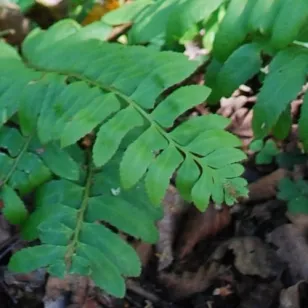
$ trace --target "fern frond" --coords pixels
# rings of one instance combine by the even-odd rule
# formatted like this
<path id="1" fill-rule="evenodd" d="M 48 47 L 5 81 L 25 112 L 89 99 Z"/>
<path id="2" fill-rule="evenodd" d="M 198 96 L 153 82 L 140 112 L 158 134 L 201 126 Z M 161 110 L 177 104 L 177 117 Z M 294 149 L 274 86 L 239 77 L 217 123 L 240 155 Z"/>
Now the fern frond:
<path id="1" fill-rule="evenodd" d="M 215 75 L 214 80 L 211 85 L 212 92 L 208 100 L 211 102 L 216 102 L 222 97 L 230 97 L 237 88 L 255 75 L 260 71 L 262 64 L 261 56 L 261 52 L 262 46 L 256 43 L 252 43 L 243 45 L 234 51 L 230 56 L 221 66 Z"/>
<path id="2" fill-rule="evenodd" d="M 274 58 L 269 65 L 269 72 L 266 76 L 260 92 L 257 97 L 257 103 L 254 109 L 253 126 L 255 137 L 262 138 L 271 131 L 279 138 L 283 138 L 288 134 L 291 123 L 291 117 L 287 107 L 300 91 L 307 75 L 308 49 L 295 44 L 290 45 L 295 39 L 306 36 L 303 27 L 307 24 L 308 16 L 308 6 L 304 0 L 295 4 L 288 0 L 263 1 L 232 0 L 224 18 L 215 37 L 213 52 L 213 60 L 209 66 L 206 76 L 207 84 L 214 89 L 208 101 L 216 104 L 222 96 L 229 97 L 237 87 L 246 82 L 258 73 L 263 65 L 261 55 L 265 54 Z M 287 14 L 292 14 L 292 18 L 286 18 Z M 247 43 L 248 39 L 252 43 Z"/>
<path id="3" fill-rule="evenodd" d="M 137 44 L 150 42 L 156 39 L 165 40 L 168 46 L 177 41 L 194 25 L 200 21 L 207 21 L 212 14 L 225 0 L 206 1 L 200 0 L 183 0 L 179 1 L 175 0 L 162 0 L 154 1 L 142 0 L 126 4 L 116 10 L 105 15 L 102 20 L 108 24 L 113 25 L 129 22 L 134 23 L 131 29 L 128 33 L 128 39 L 131 44 Z"/>
<path id="4" fill-rule="evenodd" d="M 271 39 L 271 43 L 275 48 L 280 49 L 287 47 L 291 43 L 295 40 L 299 32 L 303 25 L 307 22 L 308 16 L 308 8 L 306 0 L 299 0 L 295 3 L 291 0 L 280 0 L 281 3 L 273 25 Z"/>
<path id="5" fill-rule="evenodd" d="M 82 181 L 78 183 L 62 179 L 49 182 L 39 189 L 36 198 L 37 208 L 24 225 L 22 231 L 25 238 L 31 240 L 40 237 L 42 245 L 23 249 L 19 251 L 11 258 L 9 268 L 16 272 L 28 272 L 45 266 L 51 274 L 59 277 L 63 277 L 68 274 L 78 274 L 89 276 L 98 286 L 114 296 L 123 297 L 125 290 L 124 276 L 136 276 L 140 274 L 141 267 L 139 259 L 133 248 L 105 225 L 96 223 L 101 220 L 118 229 L 147 242 L 153 243 L 159 238 L 154 222 L 162 217 L 162 209 L 152 207 L 141 185 L 127 191 L 120 190 L 120 182 L 114 170 L 118 163 L 118 157 L 116 157 L 101 170 L 94 168 L 93 164 L 89 161 Z"/>
<path id="6" fill-rule="evenodd" d="M 231 0 L 226 12 L 224 19 L 223 19 L 217 32 L 215 38 L 213 45 L 213 54 L 217 60 L 221 62 L 225 61 L 244 41 L 248 32 L 248 24 L 249 18 L 254 6 L 255 2 L 247 0 Z"/>
<path id="7" fill-rule="evenodd" d="M 306 80 L 308 68 L 308 49 L 298 46 L 292 46 L 278 53 L 272 61 L 269 67 L 269 73 L 266 77 L 257 99 L 257 103 L 254 109 L 253 128 L 257 138 L 263 138 L 277 122 L 279 118 L 287 107 L 300 91 Z"/>
<path id="8" fill-rule="evenodd" d="M 82 28 L 80 39 L 77 32 L 71 37 L 70 24 L 75 32 L 76 26 L 69 21 L 63 21 L 52 27 L 47 31 L 35 32 L 26 39 L 23 48 L 23 55 L 28 61 L 22 70 L 26 76 L 36 73 L 41 75 L 34 81 L 29 81 L 23 93 L 19 111 L 20 124 L 23 130 L 27 132 L 36 127 L 28 127 L 30 123 L 37 124 L 38 137 L 42 143 L 60 140 L 63 147 L 73 144 L 95 128 L 98 132 L 93 151 L 93 156 L 96 166 L 101 166 L 108 162 L 118 150 L 123 138 L 136 128 L 140 128 L 139 137 L 128 148 L 120 167 L 121 180 L 124 187 L 129 188 L 136 184 L 147 172 L 145 180 L 150 199 L 157 205 L 161 201 L 168 187 L 169 179 L 177 169 L 183 176 L 182 166 L 188 158 L 199 171 L 199 176 L 191 178 L 185 174 L 179 182 L 184 196 L 191 190 L 190 200 L 194 201 L 199 208 L 204 210 L 207 206 L 210 196 L 214 197 L 214 201 L 220 203 L 230 198 L 228 191 L 223 189 L 224 185 L 234 184 L 235 195 L 245 193 L 245 180 L 232 182 L 232 178 L 237 178 L 242 170 L 238 168 L 231 174 L 224 176 L 223 171 L 245 158 L 245 154 L 236 148 L 242 145 L 238 139 L 223 130 L 226 125 L 225 118 L 214 116 L 216 123 L 211 126 L 206 123 L 213 123 L 213 116 L 205 116 L 200 122 L 203 126 L 197 127 L 199 121 L 192 119 L 170 132 L 167 132 L 179 115 L 204 101 L 211 91 L 203 86 L 188 86 L 180 88 L 163 100 L 160 95 L 164 90 L 188 77 L 197 68 L 197 63 L 187 60 L 183 55 L 170 52 L 159 52 L 141 47 L 127 47 L 115 44 L 104 43 L 98 40 L 84 40 Z M 215 198 L 213 185 L 208 187 L 207 193 L 195 193 L 194 186 L 199 187 L 206 176 L 209 182 L 217 182 L 222 192 L 219 198 Z M 130 163 L 131 157 L 135 157 L 134 163 Z M 48 48 L 53 42 L 53 49 Z M 186 130 L 188 125 L 193 130 Z M 162 101 L 157 105 L 158 99 Z M 129 180 L 127 175 L 132 175 Z"/>
<path id="9" fill-rule="evenodd" d="M 255 5 L 251 13 L 251 16 L 248 22 L 248 26 L 250 31 L 254 33 L 259 33 L 263 35 L 270 35 L 273 24 L 281 5 L 282 5 L 283 1 L 279 0 L 257 0 Z"/>
<path id="10" fill-rule="evenodd" d="M 52 143 L 42 146 L 34 135 L 24 136 L 14 127 L 3 126 L 0 130 L 0 163 L 1 167 L 0 174 L 0 195 L 4 202 L 4 214 L 11 223 L 20 224 L 26 217 L 27 212 L 18 194 L 24 195 L 31 192 L 45 182 L 51 179 L 53 174 L 64 178 L 76 180 L 79 178 L 79 167 L 66 151 L 61 151 L 59 147 Z"/>

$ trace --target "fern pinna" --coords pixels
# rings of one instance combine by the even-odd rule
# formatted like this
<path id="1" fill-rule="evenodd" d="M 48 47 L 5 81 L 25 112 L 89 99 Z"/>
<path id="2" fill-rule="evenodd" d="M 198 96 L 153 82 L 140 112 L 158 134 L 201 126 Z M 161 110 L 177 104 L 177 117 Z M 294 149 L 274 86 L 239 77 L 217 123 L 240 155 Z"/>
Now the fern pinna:
<path id="1" fill-rule="evenodd" d="M 263 84 L 257 97 L 257 102 L 254 108 L 253 127 L 255 137 L 264 138 L 267 134 L 272 133 L 279 139 L 284 139 L 290 131 L 291 123 L 290 102 L 296 98 L 306 81 L 308 69 L 308 9 L 307 0 L 294 1 L 290 0 L 217 0 L 213 1 L 193 0 L 140 0 L 127 3 L 116 10 L 108 13 L 102 18 L 107 24 L 116 25 L 129 22 L 133 24 L 128 33 L 128 42 L 132 44 L 149 43 L 159 48 L 171 48 L 200 36 L 200 29 L 206 30 L 202 38 L 204 48 L 212 52 L 211 62 L 207 69 L 205 78 L 206 84 L 213 89 L 207 103 L 219 103 L 221 97 L 229 97 L 239 86 L 256 77 L 264 78 Z M 308 149 L 308 141 L 306 123 L 306 112 L 302 112 L 299 124 L 300 136 L 305 148 Z"/>
<path id="2" fill-rule="evenodd" d="M 308 51 L 307 47 L 308 35 L 308 6 L 306 0 L 293 1 L 289 0 L 259 0 L 255 1 L 245 0 L 231 0 L 224 17 L 217 31 L 213 44 L 213 58 L 206 74 L 206 82 L 213 90 L 207 102 L 217 103 L 221 97 L 229 97 L 241 85 L 256 76 L 264 78 L 263 84 L 257 96 L 257 102 L 254 108 L 253 127 L 255 137 L 263 138 L 271 132 L 279 139 L 283 139 L 287 136 L 291 126 L 290 104 L 297 96 L 306 82 L 308 70 Z M 302 111 L 299 124 L 300 136 L 306 149 L 308 149 L 307 129 L 305 123 L 306 113 Z"/>
<path id="3" fill-rule="evenodd" d="M 246 181 L 240 177 L 244 169 L 238 162 L 245 158 L 245 154 L 237 148 L 242 144 L 236 137 L 224 130 L 230 121 L 217 115 L 193 117 L 173 128 L 177 117 L 206 99 L 211 91 L 207 87 L 192 85 L 179 88 L 166 97 L 162 94 L 165 90 L 187 78 L 196 70 L 198 64 L 187 60 L 183 55 L 171 52 L 160 52 L 143 47 L 131 47 L 103 42 L 104 35 L 98 30 L 100 25 L 108 34 L 109 28 L 98 23 L 82 28 L 69 19 L 56 24 L 46 31 L 36 29 L 25 40 L 22 47 L 22 58 L 7 44 L 1 44 L 0 101 L 1 122 L 11 126 L 12 115 L 19 126 L 22 136 L 27 138 L 35 134 L 42 145 L 42 152 L 51 145 L 58 146 L 57 151 L 67 150 L 68 157 L 80 167 L 79 176 L 72 178 L 61 174 L 48 165 L 52 179 L 36 190 L 36 209 L 22 225 L 22 233 L 28 241 L 39 237 L 43 245 L 23 249 L 16 253 L 10 261 L 10 269 L 22 272 L 45 266 L 51 274 L 62 277 L 67 273 L 89 275 L 97 285 L 113 295 L 124 296 L 124 277 L 138 275 L 140 266 L 137 256 L 131 247 L 100 221 L 148 242 L 153 242 L 158 238 L 154 223 L 161 217 L 161 208 L 151 208 L 150 203 L 159 205 L 169 184 L 170 177 L 176 172 L 176 186 L 185 199 L 194 203 L 200 210 L 205 210 L 211 198 L 214 202 L 232 204 L 238 196 L 247 194 Z M 89 133 L 95 136 L 93 143 L 84 153 L 75 143 Z"/>

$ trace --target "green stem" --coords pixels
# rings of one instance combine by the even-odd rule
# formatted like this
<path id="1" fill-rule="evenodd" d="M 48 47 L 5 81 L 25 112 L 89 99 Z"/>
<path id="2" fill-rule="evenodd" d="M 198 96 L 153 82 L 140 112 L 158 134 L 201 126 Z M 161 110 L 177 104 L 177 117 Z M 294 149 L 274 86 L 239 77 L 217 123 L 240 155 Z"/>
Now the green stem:
<path id="1" fill-rule="evenodd" d="M 5 178 L 1 183 L 0 181 L 0 188 L 6 184 L 9 180 L 17 168 L 19 162 L 22 157 L 27 150 L 32 138 L 32 136 L 30 136 L 26 141 L 20 152 L 17 157 L 16 157 L 13 165 L 11 169 Z"/>
<path id="2" fill-rule="evenodd" d="M 85 188 L 83 196 L 81 205 L 77 215 L 77 221 L 75 231 L 72 238 L 70 243 L 68 246 L 65 256 L 66 263 L 68 271 L 71 265 L 71 259 L 77 248 L 78 242 L 84 219 L 84 217 L 88 204 L 93 173 L 93 167 L 91 163 L 91 153 L 89 153 L 87 172 L 87 176 L 85 184 Z"/>

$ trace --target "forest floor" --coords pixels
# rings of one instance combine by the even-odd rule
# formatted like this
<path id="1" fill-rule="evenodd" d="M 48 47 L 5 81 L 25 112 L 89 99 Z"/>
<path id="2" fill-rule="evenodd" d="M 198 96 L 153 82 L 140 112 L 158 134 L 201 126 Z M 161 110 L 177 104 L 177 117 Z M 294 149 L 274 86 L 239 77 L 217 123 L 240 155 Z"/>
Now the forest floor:
<path id="1" fill-rule="evenodd" d="M 221 100 L 220 108 L 213 110 L 202 104 L 185 115 L 187 117 L 215 112 L 231 119 L 231 124 L 227 129 L 242 140 L 248 159 L 244 162 L 245 168 L 244 176 L 249 183 L 249 196 L 231 207 L 211 204 L 204 213 L 199 212 L 194 206 L 184 203 L 171 184 L 164 201 L 164 217 L 158 224 L 160 239 L 156 245 L 151 245 L 141 242 L 131 241 L 142 261 L 143 267 L 142 275 L 138 278 L 127 280 L 127 296 L 123 299 L 115 299 L 94 288 L 85 278 L 72 277 L 62 280 L 48 277 L 43 269 L 27 275 L 16 275 L 9 272 L 6 266 L 12 250 L 18 248 L 21 242 L 4 219 L 0 216 L 0 258 L 1 262 L 0 291 L 0 308 L 14 307 L 31 308 L 40 307 L 51 308 L 74 307 L 92 308 L 97 307 L 115 308 L 119 307 L 132 308 L 191 308 L 293 308 L 308 307 L 308 261 L 308 244 L 306 235 L 308 230 L 308 215 L 291 215 L 287 210 L 285 202 L 277 199 L 277 183 L 286 176 L 296 179 L 306 178 L 307 168 L 306 160 L 297 160 L 298 143 L 296 118 L 302 101 L 300 97 L 292 103 L 292 112 L 294 120 L 292 131 L 286 140 L 277 143 L 281 158 L 268 164 L 256 164 L 256 154 L 247 147 L 254 137 L 251 126 L 252 111 L 260 85 L 257 80 L 252 80 L 250 84 L 241 86 L 231 98 Z M 202 79 L 199 72 L 190 82 L 199 84 Z M 292 169 L 288 168 L 291 160 L 295 162 Z"/>

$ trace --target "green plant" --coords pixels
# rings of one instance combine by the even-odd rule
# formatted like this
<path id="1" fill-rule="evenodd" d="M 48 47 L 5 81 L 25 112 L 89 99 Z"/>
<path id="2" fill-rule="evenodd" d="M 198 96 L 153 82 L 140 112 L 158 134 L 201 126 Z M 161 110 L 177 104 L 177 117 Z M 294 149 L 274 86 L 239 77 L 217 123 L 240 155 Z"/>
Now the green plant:
<path id="1" fill-rule="evenodd" d="M 164 48 L 169 48 L 184 40 L 186 34 L 190 38 L 197 35 L 200 29 L 205 28 L 205 34 L 203 41 L 204 46 L 212 51 L 212 60 L 206 71 L 205 82 L 213 91 L 206 102 L 216 104 L 222 96 L 228 97 L 242 84 L 256 76 L 265 76 L 262 87 L 257 97 L 257 103 L 254 109 L 253 127 L 256 138 L 261 139 L 271 132 L 279 139 L 284 139 L 288 134 L 291 126 L 290 103 L 298 95 L 306 81 L 308 66 L 308 52 L 307 48 L 308 34 L 308 7 L 305 0 L 294 1 L 290 0 L 246 0 L 212 1 L 184 0 L 180 1 L 166 0 L 159 1 L 137 0 L 131 4 L 127 4 L 105 16 L 102 20 L 111 25 L 127 22 L 133 22 L 132 28 L 128 33 L 128 42 L 132 44 L 141 43 L 154 43 Z M 300 136 L 306 149 L 308 148 L 306 121 L 307 113 L 302 112 L 299 124 Z M 305 102 L 303 110 L 307 108 Z"/>
<path id="2" fill-rule="evenodd" d="M 26 272 L 44 266 L 51 274 L 62 277 L 67 273 L 89 275 L 99 287 L 116 296 L 124 296 L 124 277 L 138 275 L 140 271 L 140 265 L 136 253 L 129 245 L 110 230 L 111 226 L 149 242 L 154 242 L 157 238 L 155 223 L 161 216 L 161 208 L 152 208 L 150 203 L 159 205 L 169 184 L 170 177 L 176 172 L 176 185 L 183 197 L 192 202 L 201 210 L 205 210 L 211 197 L 214 202 L 232 204 L 238 196 L 247 194 L 246 181 L 240 177 L 244 168 L 238 163 L 245 158 L 245 154 L 237 148 L 242 144 L 236 137 L 224 130 L 230 121 L 217 115 L 194 117 L 175 127 L 174 123 L 178 116 L 205 100 L 211 91 L 208 87 L 194 85 L 178 87 L 167 96 L 165 91 L 190 76 L 198 68 L 198 63 L 186 59 L 183 55 L 172 52 L 160 52 L 140 46 L 131 47 L 103 42 L 110 32 L 110 27 L 98 22 L 82 28 L 72 20 L 63 20 L 45 31 L 36 28 L 23 42 L 21 56 L 8 44 L 0 43 L 0 108 L 4 145 L 0 147 L 3 156 L 10 156 L 14 160 L 12 172 L 5 172 L 5 183 L 1 182 L 0 187 L 6 207 L 11 212 L 18 211 L 23 219 L 11 221 L 22 222 L 21 227 L 23 238 L 30 240 L 39 238 L 42 244 L 21 250 L 11 257 L 9 268 L 15 271 Z M 30 160 L 24 162 L 25 153 L 32 153 L 44 168 L 44 177 L 39 175 L 26 192 L 19 189 L 12 178 L 15 173 L 21 171 L 28 176 L 38 168 Z M 27 219 L 24 207 L 20 205 L 20 196 L 31 191 L 35 196 L 36 209 Z M 78 141 L 88 134 L 91 141 L 85 150 L 78 147 Z M 12 153 L 17 142 L 23 144 L 22 150 Z M 16 141 L 7 141 L 14 129 Z M 38 139 L 39 145 L 31 146 L 32 137 Z"/>
<path id="3" fill-rule="evenodd" d="M 37 139 L 35 135 L 23 136 L 15 127 L 3 126 L 0 130 L 0 149 L 3 149 L 0 153 L 0 163 L 1 167 L 0 174 L 0 185 L 2 193 L 2 197 L 5 206 L 3 210 L 6 217 L 11 223 L 16 224 L 23 223 L 27 216 L 27 212 L 22 201 L 15 190 L 19 192 L 21 196 L 30 193 L 42 184 L 51 179 L 53 174 L 66 179 L 75 180 L 79 179 L 80 166 L 71 158 L 66 149 L 61 150 L 59 146 L 53 142 L 43 147 Z"/>
<path id="4" fill-rule="evenodd" d="M 213 59 L 208 69 L 206 76 L 207 83 L 213 90 L 208 101 L 214 103 L 224 96 L 228 97 L 241 84 L 261 73 L 262 69 L 265 75 L 262 87 L 257 97 L 257 102 L 254 108 L 253 126 L 255 137 L 261 139 L 271 132 L 278 138 L 282 139 L 287 136 L 291 125 L 291 117 L 289 107 L 292 100 L 296 98 L 305 83 L 308 69 L 308 49 L 298 42 L 300 40 L 304 42 L 308 40 L 307 32 L 308 18 L 308 7 L 305 0 L 295 2 L 287 0 L 274 0 L 270 1 L 260 0 L 256 1 L 242 0 L 232 0 L 220 25 L 215 37 L 213 48 Z M 306 113 L 302 112 L 299 128 L 303 142 L 307 143 L 307 131 L 304 125 Z"/>
<path id="5" fill-rule="evenodd" d="M 102 20 L 109 25 L 116 25 L 131 22 L 133 23 L 132 29 L 128 31 L 128 42 L 131 44 L 138 44 L 151 43 L 168 48 L 173 47 L 177 43 L 189 32 L 195 35 L 201 27 L 196 26 L 199 23 L 207 24 L 213 30 L 219 19 L 218 13 L 224 6 L 225 0 L 206 1 L 200 0 L 159 0 L 155 1 L 149 0 L 138 0 L 131 3 L 125 4 L 120 8 L 105 15 Z M 206 43 L 211 42 L 211 31 L 207 31 L 210 33 L 205 38 Z"/>
<path id="6" fill-rule="evenodd" d="M 297 213 L 308 214 L 308 185 L 307 181 L 303 180 L 299 180 L 293 181 L 289 178 L 285 178 L 280 181 L 279 186 L 278 198 L 287 202 L 288 211 L 293 214 L 299 214 Z"/>
<path id="7" fill-rule="evenodd" d="M 256 163 L 259 164 L 270 164 L 279 152 L 279 151 L 274 141 L 269 139 L 264 144 L 264 141 L 259 139 L 252 141 L 249 147 L 251 151 L 257 152 L 256 157 Z"/>

